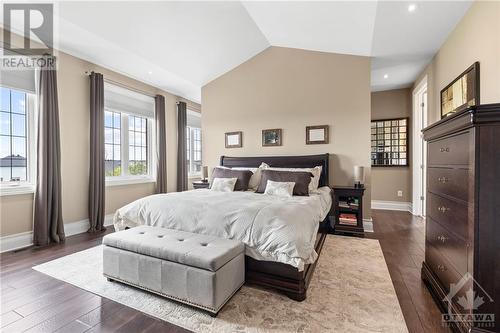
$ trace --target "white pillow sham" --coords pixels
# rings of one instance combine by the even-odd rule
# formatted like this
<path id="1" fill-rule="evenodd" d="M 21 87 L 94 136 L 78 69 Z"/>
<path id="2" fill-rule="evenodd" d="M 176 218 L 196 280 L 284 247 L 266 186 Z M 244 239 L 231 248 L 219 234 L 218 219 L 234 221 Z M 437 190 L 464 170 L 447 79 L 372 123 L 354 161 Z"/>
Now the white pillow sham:
<path id="1" fill-rule="evenodd" d="M 210 189 L 213 191 L 224 192 L 233 192 L 234 190 L 235 185 L 237 181 L 237 178 L 214 178 L 211 185 Z"/>
<path id="2" fill-rule="evenodd" d="M 317 193 L 318 191 L 319 185 L 319 181 L 321 176 L 322 170 L 322 166 L 317 166 L 313 168 L 287 168 L 271 167 L 265 163 L 264 162 L 262 166 L 261 164 L 261 168 L 269 170 L 283 171 L 298 172 L 309 172 L 314 175 L 313 176 L 310 183 L 309 184 L 309 193 Z"/>
<path id="3" fill-rule="evenodd" d="M 264 193 L 264 194 L 269 195 L 271 195 L 281 197 L 292 197 L 293 195 L 293 191 L 295 184 L 295 182 L 279 182 L 268 180 L 266 186 Z"/>

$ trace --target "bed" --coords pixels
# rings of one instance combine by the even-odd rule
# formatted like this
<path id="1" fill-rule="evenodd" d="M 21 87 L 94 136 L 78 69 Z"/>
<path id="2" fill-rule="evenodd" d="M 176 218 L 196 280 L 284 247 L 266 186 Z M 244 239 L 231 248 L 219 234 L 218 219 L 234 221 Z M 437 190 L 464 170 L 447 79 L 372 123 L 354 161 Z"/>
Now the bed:
<path id="1" fill-rule="evenodd" d="M 330 190 L 328 186 L 329 154 L 308 156 L 229 157 L 221 156 L 220 165 L 227 167 L 257 167 L 263 162 L 272 167 L 283 167 L 298 168 L 322 166 L 318 192 L 306 197 L 281 198 L 254 193 L 249 191 L 224 193 L 203 189 L 178 193 L 159 194 L 142 198 L 121 208 L 116 212 L 114 222 L 117 230 L 138 225 L 151 225 L 232 239 L 238 239 L 246 244 L 246 283 L 277 289 L 293 299 L 299 301 L 305 299 L 307 288 L 326 237 L 325 233 L 331 202 Z"/>

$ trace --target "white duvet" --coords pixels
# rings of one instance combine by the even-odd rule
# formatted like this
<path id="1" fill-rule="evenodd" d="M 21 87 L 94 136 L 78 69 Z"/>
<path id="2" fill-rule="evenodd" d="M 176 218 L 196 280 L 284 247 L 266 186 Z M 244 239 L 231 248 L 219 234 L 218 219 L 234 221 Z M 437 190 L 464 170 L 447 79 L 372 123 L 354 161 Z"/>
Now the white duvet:
<path id="1" fill-rule="evenodd" d="M 318 193 L 305 197 L 297 196 L 286 198 L 254 193 L 249 191 L 224 193 L 204 189 L 182 192 L 153 195 L 139 199 L 117 210 L 114 219 L 115 228 L 122 231 L 126 226 L 149 225 L 239 240 L 246 244 L 246 255 L 256 259 L 285 263 L 302 270 L 306 264 L 313 263 L 317 257 L 314 246 L 318 229 L 318 222 L 324 220 L 329 211 L 332 202 L 329 187 L 321 187 Z"/>

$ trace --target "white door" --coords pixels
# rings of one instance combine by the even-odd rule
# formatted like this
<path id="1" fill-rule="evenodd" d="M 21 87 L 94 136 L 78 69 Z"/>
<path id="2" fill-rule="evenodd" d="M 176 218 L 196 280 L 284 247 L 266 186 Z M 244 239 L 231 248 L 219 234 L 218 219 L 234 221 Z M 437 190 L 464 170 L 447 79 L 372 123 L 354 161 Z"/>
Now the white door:
<path id="1" fill-rule="evenodd" d="M 426 188 L 427 184 L 426 171 L 427 149 L 427 144 L 422 139 L 422 166 L 421 171 L 422 169 L 421 182 L 421 199 L 422 197 L 421 204 L 422 204 L 421 211 L 421 216 L 425 218 L 426 212 Z M 425 128 L 427 125 L 427 91 L 425 90 L 421 95 L 421 120 L 422 128 Z"/>
<path id="2" fill-rule="evenodd" d="M 411 212 L 415 215 L 425 217 L 426 187 L 426 162 L 427 148 L 421 132 L 427 125 L 427 85 L 426 78 L 424 78 L 414 91 L 413 94 L 413 133 L 412 156 L 413 187 L 412 204 L 413 208 Z"/>

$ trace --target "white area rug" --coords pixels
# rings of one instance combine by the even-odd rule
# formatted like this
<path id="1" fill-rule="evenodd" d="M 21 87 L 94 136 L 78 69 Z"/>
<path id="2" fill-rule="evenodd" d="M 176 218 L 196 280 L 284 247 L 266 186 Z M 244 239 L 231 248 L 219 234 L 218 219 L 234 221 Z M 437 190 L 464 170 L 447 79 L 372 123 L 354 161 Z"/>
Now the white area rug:
<path id="1" fill-rule="evenodd" d="M 98 246 L 33 267 L 33 269 L 138 310 L 155 317 L 196 332 L 377 332 L 408 332 L 379 243 L 375 240 L 335 236 L 328 235 L 309 288 L 307 299 L 300 303 L 273 292 L 245 286 L 224 306 L 216 319 L 205 313 L 155 295 L 115 282 L 108 282 L 102 275 L 102 247 Z"/>

